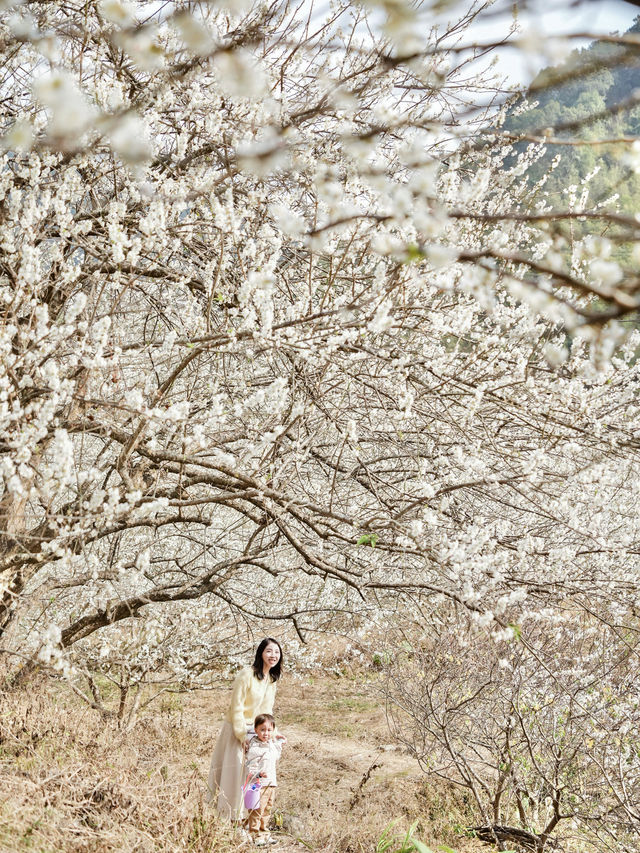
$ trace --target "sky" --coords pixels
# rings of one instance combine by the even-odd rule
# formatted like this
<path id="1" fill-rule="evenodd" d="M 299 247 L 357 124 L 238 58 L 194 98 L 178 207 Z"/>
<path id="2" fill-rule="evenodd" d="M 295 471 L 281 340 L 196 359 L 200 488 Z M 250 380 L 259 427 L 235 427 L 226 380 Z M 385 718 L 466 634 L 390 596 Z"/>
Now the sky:
<path id="1" fill-rule="evenodd" d="M 640 7 L 621 0 L 583 0 L 579 3 L 568 0 L 529 0 L 529 3 L 516 3 L 519 8 L 518 19 L 525 33 L 532 32 L 540 35 L 531 42 L 539 41 L 539 50 L 533 50 L 524 57 L 522 52 L 506 49 L 499 51 L 499 70 L 508 77 L 510 83 L 526 85 L 541 68 L 561 61 L 563 57 L 562 47 L 557 40 L 558 36 L 581 32 L 596 35 L 617 32 L 623 33 L 640 13 Z M 511 8 L 514 4 L 504 0 L 497 0 L 493 13 L 472 28 L 474 41 L 497 40 L 501 34 L 506 35 L 513 20 Z M 570 48 L 588 45 L 588 40 L 571 39 Z M 461 6 L 469 5 L 467 0 Z"/>
<path id="2" fill-rule="evenodd" d="M 572 49 L 586 46 L 593 38 L 557 38 L 579 33 L 595 37 L 616 32 L 624 33 L 640 14 L 640 6 L 624 0 L 494 0 L 488 12 L 476 18 L 474 23 L 462 33 L 460 44 L 495 43 L 507 37 L 514 20 L 513 9 L 517 7 L 517 18 L 521 28 L 520 37 L 527 37 L 527 50 L 503 48 L 492 52 L 472 66 L 477 71 L 486 67 L 497 54 L 497 77 L 506 79 L 507 86 L 525 87 L 542 68 L 560 63 Z M 419 29 L 427 38 L 434 24 L 442 34 L 448 22 L 457 22 L 475 5 L 480 5 L 487 0 L 413 0 L 413 5 L 418 9 Z M 362 4 L 374 10 L 373 18 L 374 30 L 383 24 L 383 10 L 394 8 L 394 0 L 361 0 Z M 329 12 L 330 0 L 306 0 L 313 3 L 312 19 L 323 20 Z"/>
<path id="3" fill-rule="evenodd" d="M 580 4 L 550 0 L 535 0 L 529 4 L 537 14 L 538 23 L 551 33 L 574 30 L 578 28 L 596 32 L 604 32 L 623 31 L 629 27 L 636 16 L 640 14 L 640 7 L 624 0 L 584 0 Z"/>

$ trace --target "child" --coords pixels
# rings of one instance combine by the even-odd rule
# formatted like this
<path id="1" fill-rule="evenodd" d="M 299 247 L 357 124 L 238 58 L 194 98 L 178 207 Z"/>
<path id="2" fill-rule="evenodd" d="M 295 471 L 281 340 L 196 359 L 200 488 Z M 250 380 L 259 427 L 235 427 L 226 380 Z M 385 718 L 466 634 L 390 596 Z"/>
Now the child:
<path id="1" fill-rule="evenodd" d="M 273 806 L 277 783 L 276 772 L 276 764 L 280 757 L 282 745 L 287 740 L 280 735 L 274 737 L 275 721 L 271 714 L 259 714 L 254 721 L 254 734 L 248 735 L 248 748 L 246 758 L 246 768 L 247 772 L 258 777 L 260 784 L 260 804 L 258 808 L 249 811 L 248 820 L 248 830 L 257 847 L 272 843 L 278 843 L 266 831 L 271 810 Z"/>

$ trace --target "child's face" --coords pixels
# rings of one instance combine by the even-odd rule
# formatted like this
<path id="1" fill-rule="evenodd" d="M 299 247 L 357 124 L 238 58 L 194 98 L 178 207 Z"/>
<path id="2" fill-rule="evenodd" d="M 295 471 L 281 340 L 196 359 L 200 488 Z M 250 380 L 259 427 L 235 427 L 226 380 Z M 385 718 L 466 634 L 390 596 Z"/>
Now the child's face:
<path id="1" fill-rule="evenodd" d="M 274 728 L 271 722 L 267 720 L 262 723 L 256 727 L 255 731 L 257 736 L 259 740 L 263 742 L 267 742 L 271 739 L 273 732 Z"/>

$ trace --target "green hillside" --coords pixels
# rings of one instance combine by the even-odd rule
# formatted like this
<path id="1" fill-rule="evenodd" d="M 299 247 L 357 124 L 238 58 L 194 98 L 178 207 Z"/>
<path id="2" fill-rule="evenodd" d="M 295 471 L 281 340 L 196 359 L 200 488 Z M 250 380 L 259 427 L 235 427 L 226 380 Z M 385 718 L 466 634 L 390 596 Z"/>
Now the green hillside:
<path id="1" fill-rule="evenodd" d="M 586 48 L 573 51 L 565 63 L 542 70 L 533 81 L 526 97 L 533 107 L 523 110 L 522 100 L 511 108 L 504 126 L 505 131 L 583 143 L 576 145 L 548 144 L 544 154 L 530 170 L 531 183 L 537 183 L 547 174 L 543 189 L 554 208 L 567 208 L 571 194 L 580 198 L 584 188 L 588 186 L 589 208 L 598 203 L 606 209 L 633 214 L 640 209 L 640 177 L 632 172 L 624 160 L 624 152 L 628 150 L 628 144 L 611 141 L 601 145 L 601 140 L 619 140 L 640 135 L 640 100 L 640 45 L 622 45 L 596 41 Z M 640 36 L 640 16 L 625 36 Z M 516 147 L 521 148 L 528 143 L 521 142 Z M 554 160 L 559 156 L 560 160 L 554 168 Z"/>

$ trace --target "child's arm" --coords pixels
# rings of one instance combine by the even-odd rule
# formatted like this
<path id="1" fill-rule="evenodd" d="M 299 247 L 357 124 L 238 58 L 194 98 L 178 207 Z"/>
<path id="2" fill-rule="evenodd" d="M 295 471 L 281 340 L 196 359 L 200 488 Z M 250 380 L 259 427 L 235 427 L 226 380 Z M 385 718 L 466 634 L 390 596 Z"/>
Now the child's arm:
<path id="1" fill-rule="evenodd" d="M 252 740 L 248 737 L 245 742 L 244 748 L 245 750 L 245 765 L 247 772 L 253 772 L 258 761 L 259 757 L 256 753 L 255 749 L 252 749 Z"/>
<path id="2" fill-rule="evenodd" d="M 263 776 L 265 775 L 263 769 L 263 753 L 254 744 L 250 739 L 247 753 L 245 765 L 247 772 L 256 777 Z"/>

